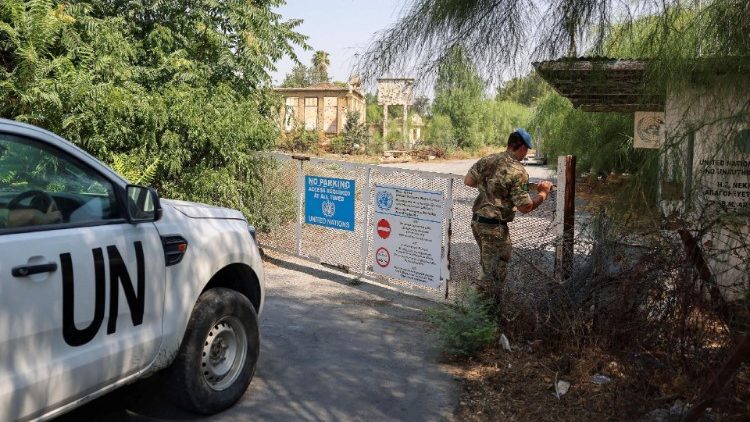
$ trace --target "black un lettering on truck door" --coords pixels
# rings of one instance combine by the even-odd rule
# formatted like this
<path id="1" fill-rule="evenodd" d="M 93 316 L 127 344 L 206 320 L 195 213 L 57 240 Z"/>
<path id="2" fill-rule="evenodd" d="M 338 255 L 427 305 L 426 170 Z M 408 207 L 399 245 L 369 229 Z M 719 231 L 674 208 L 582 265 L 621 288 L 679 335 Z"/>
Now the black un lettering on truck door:
<path id="1" fill-rule="evenodd" d="M 70 253 L 65 253 L 60 255 L 62 274 L 63 296 L 63 337 L 66 343 L 72 346 L 79 346 L 87 343 L 93 339 L 98 331 L 103 321 L 105 304 L 105 264 L 101 247 L 92 250 L 95 272 L 95 284 L 94 288 L 95 300 L 95 305 L 94 316 L 88 327 L 79 330 L 75 325 L 74 316 L 74 276 L 71 255 Z"/>
<path id="2" fill-rule="evenodd" d="M 145 275 L 143 250 L 141 242 L 134 242 L 137 265 L 137 295 L 134 289 L 127 268 L 119 252 L 115 246 L 107 246 L 110 269 L 110 309 L 107 330 L 107 334 L 113 334 L 116 330 L 116 324 L 118 312 L 119 298 L 119 281 L 122 281 L 123 290 L 129 307 L 131 312 L 131 319 L 134 326 L 142 325 L 143 319 L 145 302 L 144 299 L 145 283 L 144 281 Z"/>
<path id="3" fill-rule="evenodd" d="M 106 294 L 105 263 L 102 248 L 94 248 L 92 252 L 95 272 L 94 289 L 95 306 L 93 318 L 88 326 L 82 329 L 77 328 L 75 322 L 75 301 L 74 272 L 70 253 L 60 254 L 62 272 L 63 298 L 63 337 L 66 343 L 72 346 L 81 346 L 91 341 L 97 334 L 103 322 Z M 134 326 L 142 325 L 145 308 L 145 267 L 142 243 L 138 240 L 134 245 L 136 256 L 136 287 L 134 288 L 126 266 L 119 252 L 115 246 L 107 246 L 107 252 L 109 264 L 110 286 L 110 309 L 107 330 L 107 334 L 116 333 L 116 323 L 119 306 L 119 285 L 122 284 L 124 293 L 131 313 L 131 319 Z"/>

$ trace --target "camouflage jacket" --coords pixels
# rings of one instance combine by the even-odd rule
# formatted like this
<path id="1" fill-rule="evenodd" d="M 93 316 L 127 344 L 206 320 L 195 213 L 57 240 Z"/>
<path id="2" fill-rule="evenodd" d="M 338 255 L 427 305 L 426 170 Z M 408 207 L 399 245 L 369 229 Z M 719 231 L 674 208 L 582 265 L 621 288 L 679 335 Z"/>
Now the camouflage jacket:
<path id="1" fill-rule="evenodd" d="M 477 183 L 479 194 L 474 203 L 472 210 L 479 215 L 488 218 L 495 218 L 507 222 L 512 221 L 515 216 L 516 207 L 532 203 L 528 190 L 528 183 L 529 177 L 526 170 L 520 162 L 511 156 L 509 152 L 504 152 L 483 157 L 472 166 L 468 173 Z"/>

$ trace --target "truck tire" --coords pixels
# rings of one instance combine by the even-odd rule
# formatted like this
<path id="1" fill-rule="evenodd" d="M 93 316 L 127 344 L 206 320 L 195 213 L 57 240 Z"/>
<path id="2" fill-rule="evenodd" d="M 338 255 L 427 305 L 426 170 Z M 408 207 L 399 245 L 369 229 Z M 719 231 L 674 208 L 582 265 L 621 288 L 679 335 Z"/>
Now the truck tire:
<path id="1" fill-rule="evenodd" d="M 245 296 L 233 290 L 222 288 L 214 288 L 201 294 L 192 312 L 187 329 L 177 356 L 172 365 L 166 369 L 163 387 L 168 397 L 177 405 L 189 411 L 204 414 L 213 414 L 229 408 L 241 398 L 250 383 L 254 374 L 259 353 L 259 331 L 257 314 L 253 306 Z"/>

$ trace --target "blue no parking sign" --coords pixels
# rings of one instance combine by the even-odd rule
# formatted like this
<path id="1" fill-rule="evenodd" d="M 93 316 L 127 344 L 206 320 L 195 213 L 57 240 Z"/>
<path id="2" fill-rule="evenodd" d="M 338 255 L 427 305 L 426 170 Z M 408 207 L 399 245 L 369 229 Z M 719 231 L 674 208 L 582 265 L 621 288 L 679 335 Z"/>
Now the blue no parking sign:
<path id="1" fill-rule="evenodd" d="M 343 230 L 354 231 L 355 181 L 353 180 L 312 176 L 306 176 L 305 185 L 305 223 Z"/>

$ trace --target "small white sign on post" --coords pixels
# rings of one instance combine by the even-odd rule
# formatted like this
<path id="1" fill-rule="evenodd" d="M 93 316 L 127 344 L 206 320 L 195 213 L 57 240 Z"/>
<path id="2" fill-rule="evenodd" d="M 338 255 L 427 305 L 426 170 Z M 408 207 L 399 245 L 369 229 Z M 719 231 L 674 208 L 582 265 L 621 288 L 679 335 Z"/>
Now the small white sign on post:
<path id="1" fill-rule="evenodd" d="M 373 272 L 437 289 L 440 285 L 441 277 L 442 226 L 444 218 L 444 200 L 442 192 L 437 191 L 417 190 L 394 186 L 376 185 L 374 218 L 372 224 L 373 253 L 374 257 L 372 264 Z"/>
<path id="2" fill-rule="evenodd" d="M 414 88 L 415 80 L 408 78 L 399 78 L 397 79 L 378 79 L 377 101 L 379 105 L 412 105 L 414 100 Z"/>

